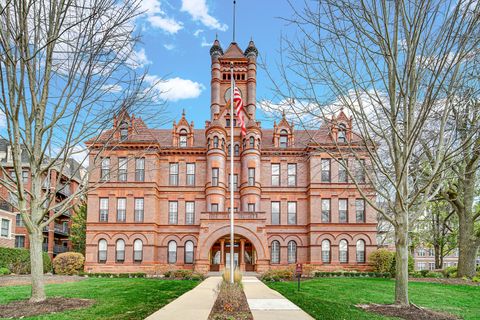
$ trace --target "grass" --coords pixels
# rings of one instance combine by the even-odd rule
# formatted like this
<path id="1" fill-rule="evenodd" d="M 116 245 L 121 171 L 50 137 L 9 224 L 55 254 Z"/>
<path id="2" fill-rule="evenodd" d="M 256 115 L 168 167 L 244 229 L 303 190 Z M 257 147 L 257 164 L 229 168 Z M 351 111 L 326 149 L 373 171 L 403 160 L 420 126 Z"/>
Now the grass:
<path id="1" fill-rule="evenodd" d="M 365 304 L 369 303 L 390 304 L 394 302 L 394 280 L 386 279 L 330 278 L 322 278 L 302 281 L 300 292 L 297 292 L 297 282 L 268 282 L 268 286 L 282 294 L 316 319 L 392 319 L 365 312 L 355 307 L 356 304 Z M 409 293 L 411 302 L 420 306 L 439 311 L 443 311 L 460 316 L 464 319 L 480 319 L 480 287 L 476 286 L 456 285 L 448 285 L 432 283 L 409 282 Z"/>
<path id="2" fill-rule="evenodd" d="M 81 298 L 93 299 L 97 302 L 91 307 L 83 309 L 67 311 L 54 314 L 32 317 L 23 319 L 47 319 L 52 320 L 79 319 L 143 319 L 182 294 L 196 286 L 200 282 L 185 280 L 167 280 L 131 278 L 107 279 L 90 278 L 84 281 L 46 285 L 47 296 L 51 297 L 55 296 Z M 29 299 L 30 286 L 10 286 L 0 288 L 0 304 L 4 304 L 14 300 Z"/>

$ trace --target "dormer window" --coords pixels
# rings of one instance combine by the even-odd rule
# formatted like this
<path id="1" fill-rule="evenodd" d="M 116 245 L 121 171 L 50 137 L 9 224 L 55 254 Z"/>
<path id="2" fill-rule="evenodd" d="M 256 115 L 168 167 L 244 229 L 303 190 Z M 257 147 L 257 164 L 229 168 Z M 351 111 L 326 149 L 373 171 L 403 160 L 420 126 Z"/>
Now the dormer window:
<path id="1" fill-rule="evenodd" d="M 180 130 L 179 139 L 179 147 L 187 147 L 187 131 L 185 129 L 181 129 L 183 130 Z"/>
<path id="2" fill-rule="evenodd" d="M 280 134 L 279 143 L 280 148 L 287 148 L 288 144 L 288 132 L 285 130 L 281 130 Z"/>
<path id="3" fill-rule="evenodd" d="M 120 127 L 120 140 L 123 141 L 128 139 L 128 124 L 125 122 L 123 122 Z"/>
<path id="4" fill-rule="evenodd" d="M 338 127 L 339 127 L 338 132 L 338 136 L 337 138 L 338 142 L 342 142 L 343 143 L 347 142 L 346 135 L 346 125 L 344 123 L 340 123 Z"/>

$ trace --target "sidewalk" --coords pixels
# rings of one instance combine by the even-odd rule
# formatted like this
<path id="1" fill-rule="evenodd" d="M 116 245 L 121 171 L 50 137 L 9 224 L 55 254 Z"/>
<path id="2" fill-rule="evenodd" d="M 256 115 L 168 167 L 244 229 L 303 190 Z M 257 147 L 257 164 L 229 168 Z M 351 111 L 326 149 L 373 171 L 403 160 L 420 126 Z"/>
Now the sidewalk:
<path id="1" fill-rule="evenodd" d="M 279 293 L 271 289 L 255 277 L 249 277 L 247 276 L 242 279 L 245 294 L 251 311 L 255 320 L 312 320 L 313 318 Z"/>
<path id="2" fill-rule="evenodd" d="M 209 277 L 193 289 L 187 292 L 148 317 L 145 320 L 163 320 L 178 319 L 185 320 L 189 319 L 202 320 L 206 320 L 208 317 L 217 297 L 216 289 L 221 280 L 221 277 Z"/>

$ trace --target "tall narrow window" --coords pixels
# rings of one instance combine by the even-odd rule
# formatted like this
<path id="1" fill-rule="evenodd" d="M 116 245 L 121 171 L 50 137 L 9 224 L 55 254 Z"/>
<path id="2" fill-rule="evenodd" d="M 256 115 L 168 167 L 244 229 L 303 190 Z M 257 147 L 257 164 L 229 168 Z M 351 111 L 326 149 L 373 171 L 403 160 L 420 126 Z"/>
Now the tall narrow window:
<path id="1" fill-rule="evenodd" d="M 101 239 L 98 243 L 98 262 L 101 263 L 105 263 L 107 260 L 107 242 L 105 239 Z"/>
<path id="2" fill-rule="evenodd" d="M 280 148 L 287 148 L 288 146 L 288 132 L 285 130 L 281 130 L 279 140 L 279 144 Z"/>
<path id="3" fill-rule="evenodd" d="M 28 183 L 29 177 L 29 171 L 23 170 L 22 173 L 22 182 L 24 183 Z"/>
<path id="4" fill-rule="evenodd" d="M 331 215 L 330 208 L 330 199 L 322 199 L 322 219 L 321 217 L 322 223 L 328 223 L 332 220 L 330 220 Z"/>
<path id="5" fill-rule="evenodd" d="M 328 240 L 323 240 L 321 245 L 322 251 L 322 261 L 325 265 L 326 264 L 330 263 L 330 241 Z"/>
<path id="6" fill-rule="evenodd" d="M 365 261 L 365 244 L 364 240 L 361 240 L 361 239 L 357 241 L 356 246 L 356 255 L 357 263 L 364 263 Z"/>
<path id="7" fill-rule="evenodd" d="M 15 238 L 15 247 L 18 248 L 24 248 L 25 246 L 25 236 L 21 235 L 16 235 Z"/>
<path id="8" fill-rule="evenodd" d="M 226 127 L 229 128 L 230 128 L 231 124 L 231 122 L 230 118 L 227 118 L 225 119 L 226 123 Z"/>
<path id="9" fill-rule="evenodd" d="M 122 122 L 120 126 L 120 140 L 123 141 L 128 139 L 128 123 L 124 122 Z"/>
<path id="10" fill-rule="evenodd" d="M 272 163 L 271 166 L 271 182 L 272 186 L 280 186 L 280 164 L 278 163 Z"/>
<path id="11" fill-rule="evenodd" d="M 185 212 L 186 216 L 185 218 L 186 224 L 194 224 L 195 218 L 195 202 L 191 201 L 187 202 L 186 201 L 185 207 L 186 205 Z"/>
<path id="12" fill-rule="evenodd" d="M 125 258 L 125 241 L 121 239 L 118 239 L 116 243 L 116 262 L 124 262 Z"/>
<path id="13" fill-rule="evenodd" d="M 234 156 L 239 156 L 239 145 L 237 144 L 235 144 L 234 149 Z"/>
<path id="14" fill-rule="evenodd" d="M 219 148 L 219 138 L 216 136 L 214 136 L 213 141 L 213 148 Z"/>
<path id="15" fill-rule="evenodd" d="M 102 181 L 108 181 L 110 178 L 110 159 L 109 157 L 105 157 L 101 159 L 101 172 L 100 177 Z"/>
<path id="16" fill-rule="evenodd" d="M 236 174 L 234 174 L 233 179 L 234 180 L 233 183 L 233 189 L 234 187 L 233 191 L 237 191 L 238 189 L 238 175 Z M 229 175 L 229 182 L 228 180 L 229 186 L 229 190 L 231 187 L 231 175 Z"/>
<path id="17" fill-rule="evenodd" d="M 322 170 L 321 175 L 321 181 L 324 182 L 330 182 L 331 180 L 331 163 L 330 159 L 322 159 L 321 162 L 321 166 Z"/>
<path id="18" fill-rule="evenodd" d="M 255 140 L 253 136 L 252 135 L 249 139 L 249 142 L 250 148 L 254 148 L 255 146 Z"/>
<path id="19" fill-rule="evenodd" d="M 127 181 L 127 158 L 123 157 L 119 158 L 118 159 L 118 181 Z"/>
<path id="20" fill-rule="evenodd" d="M 179 172 L 179 167 L 178 163 L 170 163 L 169 176 L 169 184 L 172 186 L 177 186 L 179 182 L 178 176 Z"/>
<path id="21" fill-rule="evenodd" d="M 297 182 L 297 165 L 295 164 L 288 164 L 287 169 L 287 183 L 289 187 L 293 187 L 296 186 Z"/>
<path id="22" fill-rule="evenodd" d="M 134 220 L 136 222 L 143 222 L 144 220 L 144 199 L 142 198 L 135 198 Z"/>
<path id="23" fill-rule="evenodd" d="M 195 163 L 187 163 L 186 166 L 186 184 L 189 186 L 194 186 L 195 184 Z"/>
<path id="24" fill-rule="evenodd" d="M 339 159 L 338 162 L 338 182 L 341 183 L 348 183 L 348 175 L 347 170 L 348 164 L 348 160 Z"/>
<path id="25" fill-rule="evenodd" d="M 271 244 L 271 262 L 272 264 L 276 264 L 280 263 L 280 244 L 277 240 L 273 240 Z"/>
<path id="26" fill-rule="evenodd" d="M 10 220 L 5 219 L 1 219 L 1 227 L 0 236 L 3 237 L 9 238 L 10 234 Z"/>
<path id="27" fill-rule="evenodd" d="M 187 147 L 187 131 L 185 129 L 181 129 L 183 130 L 180 130 L 179 139 L 179 147 Z"/>
<path id="28" fill-rule="evenodd" d="M 248 203 L 248 212 L 255 212 L 255 203 Z"/>
<path id="29" fill-rule="evenodd" d="M 99 221 L 102 222 L 107 222 L 108 220 L 109 201 L 109 199 L 107 198 L 100 198 L 99 201 L 100 201 L 99 210 Z"/>
<path id="30" fill-rule="evenodd" d="M 212 186 L 218 186 L 219 184 L 219 168 L 212 168 Z"/>
<path id="31" fill-rule="evenodd" d="M 347 223 L 348 221 L 348 199 L 339 199 L 339 222 L 342 223 Z"/>
<path id="32" fill-rule="evenodd" d="M 248 168 L 248 185 L 250 186 L 254 186 L 255 184 L 255 168 Z"/>
<path id="33" fill-rule="evenodd" d="M 126 220 L 126 198 L 117 198 L 117 222 L 125 222 Z"/>
<path id="34" fill-rule="evenodd" d="M 288 202 L 287 207 L 287 218 L 288 224 L 296 224 L 297 222 L 297 202 Z"/>
<path id="35" fill-rule="evenodd" d="M 20 213 L 16 214 L 16 226 L 19 227 L 24 227 L 23 219 L 22 218 Z"/>
<path id="36" fill-rule="evenodd" d="M 177 260 L 177 243 L 173 240 L 168 243 L 168 263 L 171 264 L 175 264 Z"/>
<path id="37" fill-rule="evenodd" d="M 177 224 L 178 222 L 178 202 L 176 201 L 169 201 L 169 224 Z"/>
<path id="38" fill-rule="evenodd" d="M 218 212 L 219 208 L 218 203 L 212 203 L 211 206 L 211 212 Z"/>
<path id="39" fill-rule="evenodd" d="M 348 243 L 346 240 L 342 239 L 339 243 L 339 262 L 342 263 L 348 263 Z"/>
<path id="40" fill-rule="evenodd" d="M 188 264 L 192 264 L 194 260 L 194 246 L 193 242 L 189 240 L 190 241 L 186 241 L 185 246 L 185 263 Z"/>
<path id="41" fill-rule="evenodd" d="M 342 123 L 340 123 L 338 127 L 338 142 L 344 143 L 347 142 L 346 135 L 346 125 Z"/>
<path id="42" fill-rule="evenodd" d="M 274 201 L 276 202 L 271 202 L 271 221 L 272 225 L 279 225 L 280 223 L 280 202 Z"/>
<path id="43" fill-rule="evenodd" d="M 287 251 L 287 259 L 289 264 L 294 263 L 296 263 L 297 259 L 297 245 L 295 241 L 292 240 L 288 242 Z"/>
<path id="44" fill-rule="evenodd" d="M 365 183 L 365 160 L 363 159 L 358 159 L 356 162 L 355 174 L 357 183 Z"/>
<path id="45" fill-rule="evenodd" d="M 140 182 L 145 180 L 145 158 L 136 158 L 135 161 L 135 180 Z"/>
<path id="46" fill-rule="evenodd" d="M 134 250 L 133 257 L 135 262 L 141 262 L 143 259 L 143 244 L 142 240 L 138 239 L 137 238 L 134 242 L 133 248 Z"/>
<path id="47" fill-rule="evenodd" d="M 355 203 L 356 211 L 356 221 L 357 223 L 361 223 L 365 222 L 365 203 L 364 199 L 356 199 Z"/>

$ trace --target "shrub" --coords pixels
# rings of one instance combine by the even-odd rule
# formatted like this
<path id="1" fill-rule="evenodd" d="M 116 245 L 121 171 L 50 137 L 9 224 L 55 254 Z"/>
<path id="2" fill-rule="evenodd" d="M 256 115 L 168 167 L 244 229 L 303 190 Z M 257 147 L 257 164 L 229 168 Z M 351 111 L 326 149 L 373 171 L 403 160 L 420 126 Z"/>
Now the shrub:
<path id="1" fill-rule="evenodd" d="M 442 278 L 444 277 L 443 273 L 439 272 L 435 272 L 431 271 L 426 274 L 426 277 L 431 278 Z"/>
<path id="2" fill-rule="evenodd" d="M 262 280 L 267 281 L 275 281 L 288 280 L 293 279 L 294 275 L 293 270 L 291 269 L 272 269 L 265 272 L 262 276 Z"/>
<path id="3" fill-rule="evenodd" d="M 443 272 L 444 276 L 448 278 L 452 278 L 456 277 L 457 273 L 457 268 L 456 266 L 452 266 L 444 269 Z"/>
<path id="4" fill-rule="evenodd" d="M 476 276 L 472 278 L 472 281 L 475 282 L 480 283 L 480 276 Z"/>
<path id="5" fill-rule="evenodd" d="M 90 273 L 80 272 L 77 274 L 84 276 L 95 278 L 145 278 L 147 274 L 143 273 L 116 273 L 118 274 L 110 273 Z"/>
<path id="6" fill-rule="evenodd" d="M 414 270 L 414 261 L 413 256 L 409 254 L 408 257 L 408 272 L 409 274 L 413 272 Z M 393 278 L 394 277 L 396 272 L 396 263 L 395 252 L 393 252 L 393 257 L 390 272 Z"/>
<path id="7" fill-rule="evenodd" d="M 374 272 L 391 272 L 392 262 L 394 259 L 395 252 L 390 251 L 386 249 L 378 249 L 371 254 L 369 258 L 369 262 L 372 264 Z"/>
<path id="8" fill-rule="evenodd" d="M 0 267 L 0 276 L 2 275 L 6 275 L 10 274 L 10 270 L 9 269 L 4 267 Z"/>
<path id="9" fill-rule="evenodd" d="M 57 255 L 53 261 L 53 265 L 55 273 L 61 275 L 76 275 L 83 270 L 84 262 L 84 257 L 81 253 L 73 252 L 66 252 Z"/>
<path id="10" fill-rule="evenodd" d="M 238 268 L 235 268 L 234 273 L 234 283 L 239 284 L 241 283 L 242 278 L 242 274 Z M 230 282 L 230 268 L 226 268 L 223 273 L 222 277 L 223 277 L 224 282 Z"/>
<path id="11" fill-rule="evenodd" d="M 164 274 L 165 278 L 175 279 L 192 280 L 203 280 L 204 276 L 202 274 L 189 270 L 177 269 L 179 270 L 174 270 L 166 271 Z"/>
<path id="12" fill-rule="evenodd" d="M 29 250 L 25 249 L 13 248 L 0 248 L 0 268 L 5 268 L 9 269 L 12 273 L 19 274 L 29 274 L 31 266 L 30 265 L 30 254 Z M 51 272 L 52 268 L 51 260 L 48 254 L 44 252 L 43 255 L 43 267 L 45 273 Z"/>
<path id="13" fill-rule="evenodd" d="M 369 277 L 386 278 L 390 278 L 391 275 L 390 272 L 359 272 L 355 271 L 345 272 L 344 271 L 340 272 L 322 272 L 318 271 L 314 273 L 315 278 L 316 277 Z"/>

